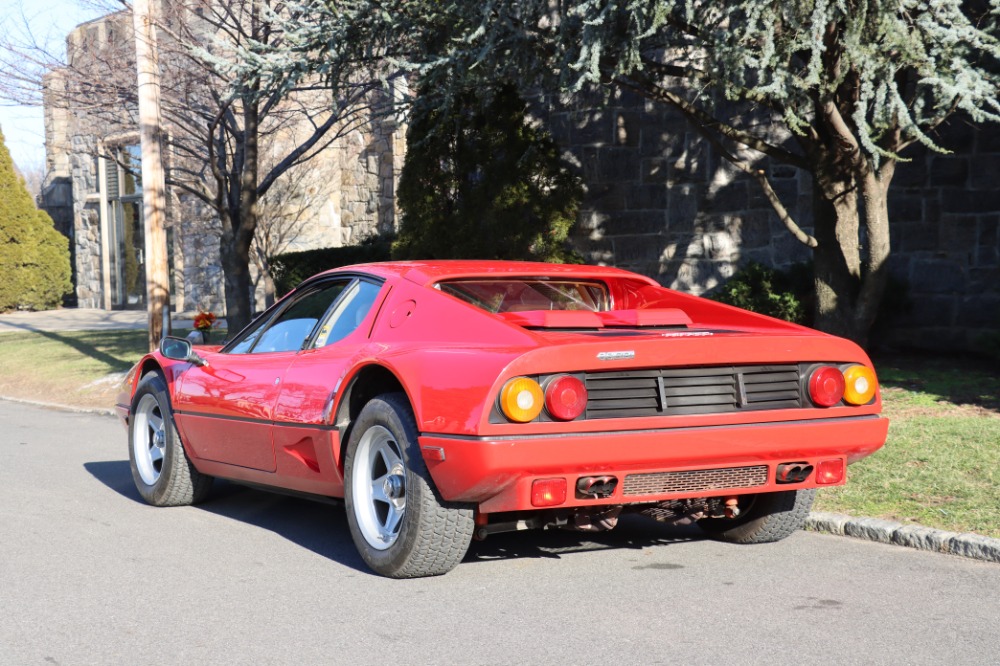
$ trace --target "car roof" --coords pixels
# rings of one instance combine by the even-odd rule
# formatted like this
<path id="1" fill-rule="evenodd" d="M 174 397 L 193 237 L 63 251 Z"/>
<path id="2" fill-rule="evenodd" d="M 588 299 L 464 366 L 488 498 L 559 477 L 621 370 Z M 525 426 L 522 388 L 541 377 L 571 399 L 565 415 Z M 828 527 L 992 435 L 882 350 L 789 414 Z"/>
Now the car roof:
<path id="1" fill-rule="evenodd" d="M 445 280 L 480 278 L 525 277 L 551 276 L 576 279 L 587 278 L 632 278 L 658 286 L 655 280 L 635 273 L 612 267 L 575 264 L 556 264 L 537 262 L 489 260 L 430 260 L 417 261 L 379 262 L 347 266 L 327 272 L 332 273 L 344 271 L 361 271 L 384 277 L 397 276 L 425 286 Z"/>

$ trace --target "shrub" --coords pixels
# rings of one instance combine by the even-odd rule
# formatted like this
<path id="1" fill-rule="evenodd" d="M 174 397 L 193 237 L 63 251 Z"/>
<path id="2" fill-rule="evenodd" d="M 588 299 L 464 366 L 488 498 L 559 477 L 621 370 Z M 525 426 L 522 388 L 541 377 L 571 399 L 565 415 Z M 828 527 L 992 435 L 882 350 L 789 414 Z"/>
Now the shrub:
<path id="1" fill-rule="evenodd" d="M 774 269 L 751 261 L 741 269 L 715 293 L 708 295 L 711 299 L 762 314 L 813 327 L 815 319 L 815 293 L 813 268 L 811 262 L 793 264 L 786 270 Z M 895 317 L 908 313 L 912 306 L 908 293 L 909 289 L 907 283 L 890 275 L 887 281 L 883 298 L 880 303 L 876 319 L 872 327 L 870 347 L 877 347 Z"/>
<path id="2" fill-rule="evenodd" d="M 376 236 L 363 239 L 358 245 L 303 251 L 278 255 L 269 259 L 276 293 L 279 297 L 289 292 L 304 280 L 320 272 L 343 266 L 361 263 L 384 261 L 390 259 L 390 249 L 393 238 L 389 236 Z"/>
<path id="3" fill-rule="evenodd" d="M 462 258 L 538 260 L 580 264 L 582 260 L 571 248 L 567 239 L 576 219 L 582 188 L 578 178 L 568 170 L 555 143 L 542 130 L 530 125 L 525 116 L 526 105 L 512 85 L 504 85 L 492 91 L 468 91 L 446 109 L 415 109 L 407 136 L 408 148 L 399 186 L 398 201 L 403 216 L 398 239 L 393 246 L 393 258 Z"/>
<path id="4" fill-rule="evenodd" d="M 795 264 L 787 272 L 771 268 L 755 262 L 750 262 L 713 294 L 707 296 L 711 299 L 762 314 L 809 326 L 813 318 L 814 289 L 811 264 Z"/>
<path id="5" fill-rule="evenodd" d="M 0 132 L 0 277 L 0 311 L 15 309 L 28 309 L 32 310 L 54 308 L 60 304 L 63 296 L 72 289 L 68 239 L 56 230 L 50 217 L 44 212 L 37 209 L 22 179 L 17 174 Z"/>

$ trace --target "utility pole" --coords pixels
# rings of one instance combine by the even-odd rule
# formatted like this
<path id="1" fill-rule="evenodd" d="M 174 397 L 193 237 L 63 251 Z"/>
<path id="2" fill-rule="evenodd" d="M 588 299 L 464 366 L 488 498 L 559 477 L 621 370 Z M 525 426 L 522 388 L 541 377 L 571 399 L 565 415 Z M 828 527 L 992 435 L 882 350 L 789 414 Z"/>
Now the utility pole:
<path id="1" fill-rule="evenodd" d="M 157 0 L 133 0 L 132 7 L 136 49 L 136 58 L 144 215 L 146 268 L 145 266 L 150 350 L 155 349 L 163 336 L 170 334 L 169 287 L 165 223 L 165 181 L 161 153 L 160 86 L 155 30 L 150 5 Z"/>

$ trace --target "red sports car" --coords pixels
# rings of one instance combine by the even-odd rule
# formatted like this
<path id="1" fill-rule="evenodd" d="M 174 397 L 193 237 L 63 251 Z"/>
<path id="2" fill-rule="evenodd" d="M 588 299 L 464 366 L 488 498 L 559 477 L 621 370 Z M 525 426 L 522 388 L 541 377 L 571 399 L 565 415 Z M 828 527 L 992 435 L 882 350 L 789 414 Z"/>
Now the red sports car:
<path id="1" fill-rule="evenodd" d="M 398 578 L 444 574 L 461 561 L 472 539 L 507 530 L 552 526 L 589 531 L 611 529 L 623 512 L 637 512 L 659 521 L 695 521 L 714 537 L 743 544 L 782 540 L 803 525 L 817 488 L 845 483 L 846 466 L 883 446 L 887 431 L 871 361 L 854 343 L 805 328 L 667 289 L 647 277 L 607 267 L 478 261 L 435 261 L 358 265 L 325 272 L 304 282 L 223 346 L 194 349 L 185 339 L 165 338 L 158 352 L 145 356 L 128 375 L 116 407 L 129 432 L 130 463 L 136 486 L 145 500 L 160 507 L 203 501 L 214 477 L 316 497 L 343 499 L 353 540 L 366 563 L 379 574 Z"/>

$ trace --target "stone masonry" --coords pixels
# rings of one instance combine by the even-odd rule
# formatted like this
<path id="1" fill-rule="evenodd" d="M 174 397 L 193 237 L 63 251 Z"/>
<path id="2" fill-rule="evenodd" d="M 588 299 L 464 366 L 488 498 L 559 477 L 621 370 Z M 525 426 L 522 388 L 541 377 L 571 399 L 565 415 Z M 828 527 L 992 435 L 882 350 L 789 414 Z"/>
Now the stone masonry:
<path id="1" fill-rule="evenodd" d="M 295 229 L 283 235 L 280 247 L 267 248 L 270 253 L 339 246 L 356 242 L 376 232 L 394 230 L 397 218 L 394 193 L 405 149 L 405 126 L 390 118 L 358 123 L 307 164 L 279 179 L 271 191 L 297 186 L 302 192 L 283 193 L 276 207 L 261 203 L 262 224 L 283 224 L 286 217 Z M 82 307 L 113 308 L 108 286 L 117 248 L 108 227 L 108 198 L 101 175 L 111 164 L 98 156 L 139 141 L 132 110 L 127 108 L 114 120 L 65 105 L 67 80 L 63 72 L 55 72 L 46 79 L 46 144 L 48 175 L 42 194 L 43 205 L 70 239 L 77 304 Z M 224 312 L 223 281 L 219 258 L 220 223 L 198 199 L 176 188 L 168 188 L 167 226 L 170 237 L 172 307 L 178 311 L 201 308 Z M 98 57 L 101 47 L 113 48 L 131 29 L 129 16 L 117 12 L 77 27 L 67 38 L 67 52 L 74 58 Z M 295 141 L 297 129 L 292 125 L 271 145 L 281 159 L 282 141 Z M 258 282 L 258 308 L 264 305 L 264 281 Z M 262 163 L 271 157 L 264 152 Z M 252 275 L 260 272 L 251 265 Z"/>

